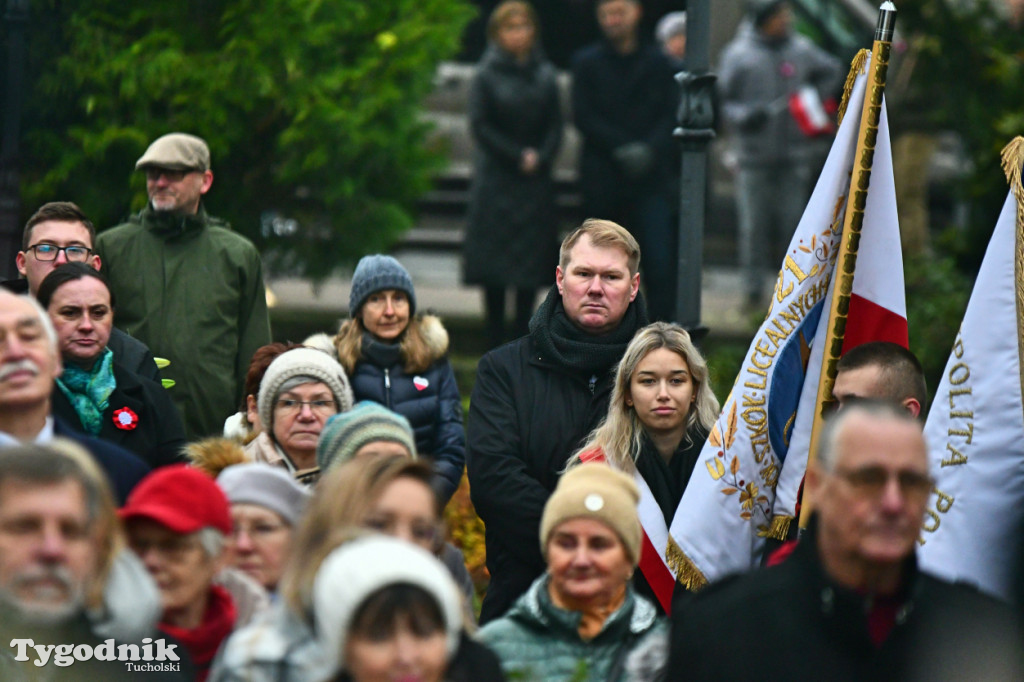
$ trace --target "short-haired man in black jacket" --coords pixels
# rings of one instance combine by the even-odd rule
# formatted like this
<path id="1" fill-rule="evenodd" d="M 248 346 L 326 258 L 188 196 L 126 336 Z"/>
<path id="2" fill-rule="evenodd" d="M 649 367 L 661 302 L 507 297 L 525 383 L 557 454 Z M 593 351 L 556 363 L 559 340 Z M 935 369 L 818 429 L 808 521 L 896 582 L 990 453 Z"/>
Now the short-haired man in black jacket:
<path id="1" fill-rule="evenodd" d="M 538 536 L 542 510 L 570 456 L 606 414 L 614 371 L 634 333 L 649 322 L 638 284 L 640 251 L 635 239 L 622 226 L 607 220 L 589 219 L 563 241 L 555 284 L 531 320 L 529 335 L 493 350 L 481 359 L 471 400 L 467 437 L 467 463 L 473 504 L 486 526 L 486 553 L 491 582 L 482 607 L 481 624 L 501 616 L 545 569 Z"/>

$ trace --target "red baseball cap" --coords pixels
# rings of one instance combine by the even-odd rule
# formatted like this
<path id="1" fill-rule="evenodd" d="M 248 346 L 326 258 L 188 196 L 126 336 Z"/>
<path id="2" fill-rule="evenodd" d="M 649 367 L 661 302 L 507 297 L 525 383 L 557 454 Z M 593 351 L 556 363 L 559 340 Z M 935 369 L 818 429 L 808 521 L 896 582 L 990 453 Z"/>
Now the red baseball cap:
<path id="1" fill-rule="evenodd" d="M 125 521 L 137 518 L 151 519 L 175 532 L 185 534 L 196 532 L 205 527 L 214 527 L 227 535 L 233 531 L 229 503 L 224 493 L 213 479 L 199 470 L 184 464 L 161 467 L 145 477 L 130 494 L 125 505 L 119 511 L 120 518 Z"/>

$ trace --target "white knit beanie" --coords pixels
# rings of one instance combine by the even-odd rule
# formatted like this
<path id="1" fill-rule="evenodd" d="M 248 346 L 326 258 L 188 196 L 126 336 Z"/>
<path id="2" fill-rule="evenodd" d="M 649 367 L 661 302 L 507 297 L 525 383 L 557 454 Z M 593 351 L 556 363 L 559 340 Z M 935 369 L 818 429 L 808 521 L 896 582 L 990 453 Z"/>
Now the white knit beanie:
<path id="1" fill-rule="evenodd" d="M 365 601 L 380 589 L 396 584 L 410 584 L 424 590 L 436 600 L 445 624 L 447 649 L 449 660 L 457 650 L 462 626 L 462 607 L 459 593 L 446 568 L 438 559 L 423 549 L 408 542 L 381 535 L 370 535 L 347 542 L 331 552 L 323 561 L 315 576 L 312 595 L 316 631 L 324 658 L 332 671 L 340 671 L 345 667 L 344 652 L 351 625 L 356 614 Z"/>
<path id="2" fill-rule="evenodd" d="M 348 378 L 340 364 L 325 352 L 310 348 L 297 348 L 281 354 L 270 364 L 261 383 L 257 403 L 259 416 L 265 429 L 271 432 L 273 422 L 272 418 L 274 403 L 280 395 L 282 386 L 290 379 L 301 376 L 308 377 L 317 382 L 322 382 L 329 387 L 338 406 L 338 412 L 344 412 L 352 408 L 354 400 Z"/>

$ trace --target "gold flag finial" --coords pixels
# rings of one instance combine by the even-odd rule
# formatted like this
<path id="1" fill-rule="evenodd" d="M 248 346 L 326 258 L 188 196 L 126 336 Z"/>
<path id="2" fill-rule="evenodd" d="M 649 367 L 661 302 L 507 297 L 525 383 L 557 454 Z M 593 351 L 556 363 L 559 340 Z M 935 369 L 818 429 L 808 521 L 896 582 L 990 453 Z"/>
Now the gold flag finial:
<path id="1" fill-rule="evenodd" d="M 843 93 L 837 115 L 837 125 L 842 123 L 855 82 L 857 77 L 864 72 L 867 59 L 870 53 L 869 49 L 860 49 L 851 62 L 851 66 L 843 89 Z"/>

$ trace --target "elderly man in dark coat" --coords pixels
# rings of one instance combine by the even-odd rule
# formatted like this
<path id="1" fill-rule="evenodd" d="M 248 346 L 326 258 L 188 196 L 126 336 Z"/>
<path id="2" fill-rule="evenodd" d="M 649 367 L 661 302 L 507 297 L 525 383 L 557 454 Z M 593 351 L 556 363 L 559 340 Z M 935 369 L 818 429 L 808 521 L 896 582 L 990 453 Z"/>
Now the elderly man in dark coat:
<path id="1" fill-rule="evenodd" d="M 844 407 L 825 427 L 816 459 L 807 468 L 804 493 L 817 513 L 793 554 L 780 565 L 711 586 L 688 602 L 679 597 L 674 611 L 668 680 L 997 680 L 1024 679 L 1018 625 L 1010 608 L 963 583 L 953 584 L 918 570 L 914 551 L 932 486 L 925 443 L 920 426 L 900 405 L 862 402 Z"/>

